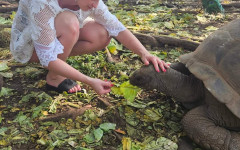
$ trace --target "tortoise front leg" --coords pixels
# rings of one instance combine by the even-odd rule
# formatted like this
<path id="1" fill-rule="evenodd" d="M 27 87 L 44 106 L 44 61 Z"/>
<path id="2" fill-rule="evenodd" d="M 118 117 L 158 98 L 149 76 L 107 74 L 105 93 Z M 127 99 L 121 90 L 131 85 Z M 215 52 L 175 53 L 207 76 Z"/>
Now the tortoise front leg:
<path id="1" fill-rule="evenodd" d="M 184 130 L 189 137 L 195 142 L 204 148 L 214 150 L 240 150 L 240 134 L 236 132 L 230 131 L 222 127 L 216 125 L 212 120 L 208 118 L 207 109 L 206 105 L 204 105 L 196 108 L 188 112 L 184 117 L 182 121 L 183 126 Z"/>

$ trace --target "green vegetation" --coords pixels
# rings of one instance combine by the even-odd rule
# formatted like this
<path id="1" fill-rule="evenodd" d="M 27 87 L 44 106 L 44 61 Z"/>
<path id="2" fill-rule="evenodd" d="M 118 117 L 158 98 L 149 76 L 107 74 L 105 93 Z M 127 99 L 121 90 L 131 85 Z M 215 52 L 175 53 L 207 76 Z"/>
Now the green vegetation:
<path id="1" fill-rule="evenodd" d="M 46 83 L 45 80 L 46 71 L 38 64 L 21 64 L 14 62 L 9 53 L 9 48 L 0 48 L 0 74 L 4 76 L 4 80 L 5 84 L 0 93 L 0 148 L 5 150 L 18 149 L 45 149 L 49 150 L 58 149 L 95 150 L 109 149 L 140 150 L 162 149 L 163 150 L 176 150 L 178 141 L 180 137 L 185 135 L 180 122 L 182 117 L 185 112 L 184 108 L 172 98 L 156 91 L 145 91 L 133 86 L 129 84 L 129 77 L 131 73 L 143 65 L 139 57 L 114 40 L 112 40 L 108 47 L 114 61 L 109 63 L 107 54 L 105 50 L 89 55 L 71 57 L 66 61 L 72 66 L 88 76 L 109 80 L 115 85 L 110 93 L 104 96 L 99 96 L 90 88 L 80 82 L 81 87 L 86 89 L 85 93 L 78 93 L 70 94 L 64 93 L 60 94 L 46 91 L 44 87 Z M 109 2 L 109 8 L 130 30 L 157 35 L 161 35 L 166 32 L 168 36 L 190 40 L 201 41 L 222 24 L 234 18 L 228 14 L 208 15 L 197 9 L 198 14 L 184 13 L 176 13 L 173 9 L 162 6 L 159 0 L 151 0 L 145 5 L 141 4 L 134 6 L 123 5 L 113 0 Z M 163 45 L 162 47 L 156 48 L 147 47 L 150 52 L 167 62 L 173 62 L 178 61 L 178 56 L 187 52 L 187 51 L 179 47 L 171 47 L 167 45 Z M 1 24 L 8 24 L 12 21 L 0 18 Z M 61 117 L 57 117 L 65 112 L 70 114 Z M 86 105 L 92 105 L 88 109 Z M 75 116 L 71 113 L 80 114 Z"/>

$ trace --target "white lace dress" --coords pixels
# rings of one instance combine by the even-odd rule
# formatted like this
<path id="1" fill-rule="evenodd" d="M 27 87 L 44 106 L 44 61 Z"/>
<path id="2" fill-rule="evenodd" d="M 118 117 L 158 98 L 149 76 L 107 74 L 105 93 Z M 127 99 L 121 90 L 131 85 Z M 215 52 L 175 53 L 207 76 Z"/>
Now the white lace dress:
<path id="1" fill-rule="evenodd" d="M 113 15 L 109 12 L 107 6 L 100 0 L 97 8 L 94 8 L 88 11 L 84 11 L 80 10 L 74 11 L 67 9 L 62 9 L 59 5 L 57 0 L 20 0 L 18 10 L 15 17 L 12 27 L 10 49 L 12 54 L 16 60 L 22 63 L 25 63 L 29 61 L 35 48 L 37 54 L 41 64 L 44 66 L 48 66 L 49 62 L 57 59 L 57 55 L 63 53 L 63 46 L 56 37 L 56 32 L 54 24 L 54 19 L 57 15 L 57 14 L 66 10 L 73 12 L 78 18 L 80 25 L 82 29 L 84 21 L 87 17 L 91 17 L 97 22 L 101 24 L 105 27 L 109 34 L 109 36 L 117 36 L 119 32 L 120 32 L 126 29 L 122 23 Z"/>

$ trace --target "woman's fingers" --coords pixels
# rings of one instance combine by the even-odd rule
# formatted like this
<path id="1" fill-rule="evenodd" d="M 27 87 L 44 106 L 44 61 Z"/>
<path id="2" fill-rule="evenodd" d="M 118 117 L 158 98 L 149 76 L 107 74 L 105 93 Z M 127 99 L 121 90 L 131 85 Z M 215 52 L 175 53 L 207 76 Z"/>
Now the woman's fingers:
<path id="1" fill-rule="evenodd" d="M 111 87 L 115 86 L 110 82 L 112 81 L 103 80 L 105 81 L 101 81 L 101 83 L 97 89 L 96 90 L 97 94 L 99 94 L 100 95 L 109 93 L 111 91 Z"/>

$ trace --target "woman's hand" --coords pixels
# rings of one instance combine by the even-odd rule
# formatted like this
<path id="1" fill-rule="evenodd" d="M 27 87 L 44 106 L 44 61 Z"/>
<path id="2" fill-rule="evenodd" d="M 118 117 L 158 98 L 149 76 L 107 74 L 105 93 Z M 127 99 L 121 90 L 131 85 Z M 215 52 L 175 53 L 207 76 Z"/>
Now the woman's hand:
<path id="1" fill-rule="evenodd" d="M 111 87 L 114 85 L 109 81 L 103 81 L 99 79 L 94 78 L 93 80 L 92 78 L 92 81 L 90 85 L 96 93 L 100 95 L 109 93 L 111 91 Z"/>
<path id="2" fill-rule="evenodd" d="M 154 66 L 154 67 L 157 72 L 161 71 L 159 69 L 159 66 L 163 72 L 166 72 L 166 69 L 169 68 L 169 64 L 165 63 L 164 61 L 160 59 L 156 56 L 149 54 L 145 54 L 144 56 L 143 54 L 141 58 L 142 60 L 145 65 L 149 65 L 150 61 Z"/>
<path id="3" fill-rule="evenodd" d="M 117 39 L 119 41 L 126 47 L 132 51 L 140 56 L 142 60 L 145 65 L 149 65 L 150 61 L 154 66 L 156 71 L 159 72 L 159 68 L 160 66 L 161 70 L 165 72 L 168 67 L 169 69 L 169 65 L 165 63 L 165 62 L 161 60 L 157 57 L 150 54 L 137 38 L 127 29 L 118 34 Z"/>

